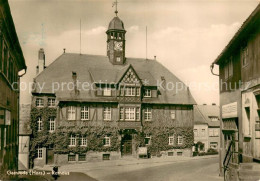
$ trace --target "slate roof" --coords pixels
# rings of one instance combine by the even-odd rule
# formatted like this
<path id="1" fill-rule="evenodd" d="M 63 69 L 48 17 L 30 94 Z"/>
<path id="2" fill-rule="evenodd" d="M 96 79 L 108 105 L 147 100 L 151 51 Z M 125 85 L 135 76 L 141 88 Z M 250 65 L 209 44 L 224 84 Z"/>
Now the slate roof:
<path id="1" fill-rule="evenodd" d="M 110 22 L 108 28 L 108 30 L 121 30 L 125 31 L 124 26 L 124 24 L 122 20 L 116 16 L 116 17 L 113 18 Z"/>
<path id="2" fill-rule="evenodd" d="M 257 31 L 257 28 L 255 28 L 260 26 L 260 2 L 257 7 L 255 9 L 250 15 L 244 22 L 240 28 L 233 37 L 228 44 L 223 50 L 213 63 L 219 65 L 223 61 L 226 56 L 228 56 L 228 53 L 236 49 L 241 47 L 238 46 L 241 46 L 241 43 L 245 43 L 243 41 L 247 40 L 250 33 L 253 34 L 252 32 Z"/>
<path id="3" fill-rule="evenodd" d="M 194 124 L 208 124 L 209 127 L 220 127 L 220 121 L 210 121 L 212 120 L 208 117 L 220 117 L 220 111 L 219 106 L 213 105 L 194 105 Z"/>
<path id="4" fill-rule="evenodd" d="M 99 81 L 103 82 L 107 80 L 107 82 L 115 82 L 121 78 L 129 67 L 131 65 L 141 80 L 147 79 L 149 83 L 148 86 L 157 85 L 157 80 L 160 84 L 163 75 L 167 83 L 174 84 L 178 83 L 184 88 L 178 91 L 176 87 L 172 88 L 172 90 L 167 90 L 159 87 L 160 94 L 158 98 L 144 99 L 143 102 L 150 103 L 173 104 L 185 104 L 192 105 L 196 104 L 188 88 L 174 75 L 166 68 L 156 60 L 151 60 L 136 58 L 126 58 L 126 63 L 123 65 L 114 65 L 110 63 L 107 56 L 66 53 L 64 53 L 59 57 L 35 78 L 35 82 L 41 85 L 44 83 L 44 87 L 41 93 L 55 93 L 57 98 L 60 100 L 94 101 L 103 102 L 103 101 L 110 102 L 116 102 L 115 97 L 96 97 L 94 91 L 88 90 L 80 90 L 78 96 L 72 98 L 73 92 L 65 87 L 61 88 L 57 91 L 53 91 L 52 88 L 53 82 L 57 82 L 61 85 L 62 82 L 73 82 L 72 77 L 72 73 L 73 71 L 77 73 L 77 80 L 80 82 L 87 82 L 91 84 Z M 39 87 L 36 87 L 35 93 L 40 93 Z"/>

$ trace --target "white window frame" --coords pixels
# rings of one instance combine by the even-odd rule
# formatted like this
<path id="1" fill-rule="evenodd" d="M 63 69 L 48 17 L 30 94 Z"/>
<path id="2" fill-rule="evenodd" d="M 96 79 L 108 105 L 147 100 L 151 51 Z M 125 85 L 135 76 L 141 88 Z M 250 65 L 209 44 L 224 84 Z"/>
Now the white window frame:
<path id="1" fill-rule="evenodd" d="M 179 135 L 177 137 L 177 143 L 178 145 L 182 145 L 183 143 L 183 136 Z"/>
<path id="2" fill-rule="evenodd" d="M 104 107 L 103 114 L 104 116 L 104 120 L 111 120 L 111 107 Z"/>
<path id="3" fill-rule="evenodd" d="M 82 136 L 81 139 L 80 146 L 88 147 L 87 146 L 87 140 L 86 136 Z"/>
<path id="4" fill-rule="evenodd" d="M 111 145 L 111 141 L 109 136 L 105 136 L 104 138 L 105 142 L 104 146 L 110 146 Z"/>
<path id="5" fill-rule="evenodd" d="M 136 96 L 140 96 L 140 89 L 141 91 L 140 87 L 136 87 Z"/>
<path id="6" fill-rule="evenodd" d="M 151 97 L 151 89 L 145 89 L 144 93 L 144 97 Z"/>
<path id="7" fill-rule="evenodd" d="M 194 129 L 194 136 L 198 136 L 198 129 Z"/>
<path id="8" fill-rule="evenodd" d="M 147 121 L 151 121 L 152 117 L 152 109 L 150 108 L 145 108 L 144 111 L 144 120 Z"/>
<path id="9" fill-rule="evenodd" d="M 174 120 L 176 119 L 176 111 L 175 110 L 171 110 L 170 112 L 171 116 L 171 119 Z"/>
<path id="10" fill-rule="evenodd" d="M 76 120 L 76 107 L 74 106 L 69 106 L 68 109 L 68 120 Z"/>
<path id="11" fill-rule="evenodd" d="M 54 132 L 55 130 L 55 118 L 54 117 L 50 117 L 49 120 L 49 132 Z"/>
<path id="12" fill-rule="evenodd" d="M 70 138 L 69 139 L 70 143 L 69 144 L 70 147 L 75 147 L 76 145 L 76 136 L 71 134 Z"/>
<path id="13" fill-rule="evenodd" d="M 135 92 L 135 90 L 136 92 L 135 87 L 125 87 L 126 92 L 125 90 L 125 96 L 135 96 L 136 95 Z"/>
<path id="14" fill-rule="evenodd" d="M 36 98 L 36 107 L 43 107 L 44 106 L 44 102 L 43 98 Z"/>
<path id="15" fill-rule="evenodd" d="M 89 120 L 89 107 L 87 106 L 81 106 L 81 120 Z"/>
<path id="16" fill-rule="evenodd" d="M 119 118 L 120 120 L 124 120 L 124 107 L 120 107 L 119 112 Z"/>
<path id="17" fill-rule="evenodd" d="M 112 94 L 112 92 L 110 88 L 104 88 L 103 91 L 103 96 L 111 96 Z"/>
<path id="18" fill-rule="evenodd" d="M 170 145 L 174 145 L 174 135 L 173 134 L 169 136 L 168 139 L 168 144 Z"/>
<path id="19" fill-rule="evenodd" d="M 141 120 L 140 119 L 141 114 L 140 113 L 140 107 L 136 107 L 136 115 L 135 116 L 137 121 Z"/>
<path id="20" fill-rule="evenodd" d="M 48 107 L 55 107 L 56 105 L 56 99 L 54 98 L 48 98 Z"/>
<path id="21" fill-rule="evenodd" d="M 125 120 L 126 120 L 134 121 L 136 118 L 135 112 L 136 114 L 135 110 L 136 112 L 135 107 L 125 107 L 125 112 L 124 110 L 125 116 L 124 114 Z"/>
<path id="22" fill-rule="evenodd" d="M 38 125 L 37 129 L 38 127 L 37 131 L 42 131 L 43 129 L 43 122 L 40 116 L 39 118 L 38 116 L 37 121 L 37 127 Z"/>
<path id="23" fill-rule="evenodd" d="M 146 145 L 151 145 L 151 137 L 153 137 L 149 134 L 146 134 L 145 139 L 149 139 L 147 144 L 145 142 L 145 146 Z"/>
<path id="24" fill-rule="evenodd" d="M 43 159 L 43 148 L 42 147 L 38 147 L 37 150 L 37 159 Z"/>

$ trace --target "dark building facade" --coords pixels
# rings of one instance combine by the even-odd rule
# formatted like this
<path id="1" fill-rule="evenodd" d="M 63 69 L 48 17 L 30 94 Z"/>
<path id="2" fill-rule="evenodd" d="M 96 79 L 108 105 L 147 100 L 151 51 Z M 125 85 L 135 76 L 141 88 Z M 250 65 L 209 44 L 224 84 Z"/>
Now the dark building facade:
<path id="1" fill-rule="evenodd" d="M 260 173 L 254 173 L 256 167 L 259 171 L 260 165 L 255 163 L 260 162 L 260 123 L 259 119 L 260 115 L 260 80 L 260 27 L 260 5 L 259 5 L 247 19 L 222 52 L 215 61 L 214 64 L 219 65 L 220 95 L 221 117 L 221 142 L 220 167 L 221 172 L 225 171 L 227 177 L 232 180 L 243 179 L 260 179 Z M 252 168 L 251 170 L 243 170 L 246 168 Z M 251 178 L 254 174 L 257 177 Z M 250 164 L 246 167 L 245 164 Z"/>
<path id="2" fill-rule="evenodd" d="M 165 156 L 191 156 L 193 143 L 193 106 L 195 102 L 188 88 L 174 75 L 157 61 L 146 59 L 125 57 L 125 31 L 123 22 L 116 16 L 109 24 L 107 32 L 107 56 L 64 53 L 46 68 L 38 74 L 34 80 L 35 86 L 32 93 L 31 124 L 32 133 L 30 139 L 30 154 L 31 166 L 42 166 L 46 164 L 64 164 L 88 161 L 116 159 L 126 156 L 136 157 Z"/>
<path id="3" fill-rule="evenodd" d="M 19 77 L 18 72 L 26 68 L 25 61 L 23 55 L 16 32 L 10 10 L 9 5 L 7 0 L 2 0 L 0 3 L 0 160 L 1 174 L 3 174 L 8 170 L 17 170 L 18 164 L 18 136 L 19 128 L 18 124 L 19 120 L 19 88 L 18 84 L 19 82 Z"/>

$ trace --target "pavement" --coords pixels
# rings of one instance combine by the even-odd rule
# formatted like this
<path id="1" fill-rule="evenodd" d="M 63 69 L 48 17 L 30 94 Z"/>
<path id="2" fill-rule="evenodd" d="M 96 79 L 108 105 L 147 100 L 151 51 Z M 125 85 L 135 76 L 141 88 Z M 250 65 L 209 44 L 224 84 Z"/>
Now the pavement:
<path id="1" fill-rule="evenodd" d="M 88 180 L 94 179 L 101 181 L 114 181 L 143 180 L 141 181 L 148 180 L 150 181 L 153 180 L 157 181 L 160 180 L 166 181 L 171 180 L 179 180 L 175 177 L 182 178 L 181 180 L 194 180 L 194 175 L 196 175 L 199 181 L 203 178 L 216 181 L 222 180 L 224 179 L 218 176 L 218 155 L 209 156 L 187 157 L 177 157 L 179 156 L 170 157 L 146 159 L 138 159 L 131 157 L 126 157 L 118 160 L 114 160 L 95 162 L 89 162 L 63 165 L 59 167 L 59 171 L 66 172 L 74 173 L 75 172 L 85 174 Z M 40 170 L 52 170 L 51 166 L 46 165 L 42 168 L 34 168 Z M 62 180 L 66 179 L 71 180 L 66 176 L 64 175 Z M 205 174 L 208 174 L 206 178 Z M 184 174 L 187 177 L 183 177 Z M 57 179 L 61 181 L 61 178 Z"/>

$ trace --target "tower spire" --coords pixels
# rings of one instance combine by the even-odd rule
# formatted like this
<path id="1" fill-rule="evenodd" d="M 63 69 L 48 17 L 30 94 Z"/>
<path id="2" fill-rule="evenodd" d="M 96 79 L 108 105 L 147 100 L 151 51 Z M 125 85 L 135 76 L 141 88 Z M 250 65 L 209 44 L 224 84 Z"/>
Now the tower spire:
<path id="1" fill-rule="evenodd" d="M 115 0 L 115 2 L 113 2 L 112 7 L 116 6 L 115 7 L 115 13 L 117 17 L 118 12 L 117 8 L 118 2 L 119 1 Z"/>

